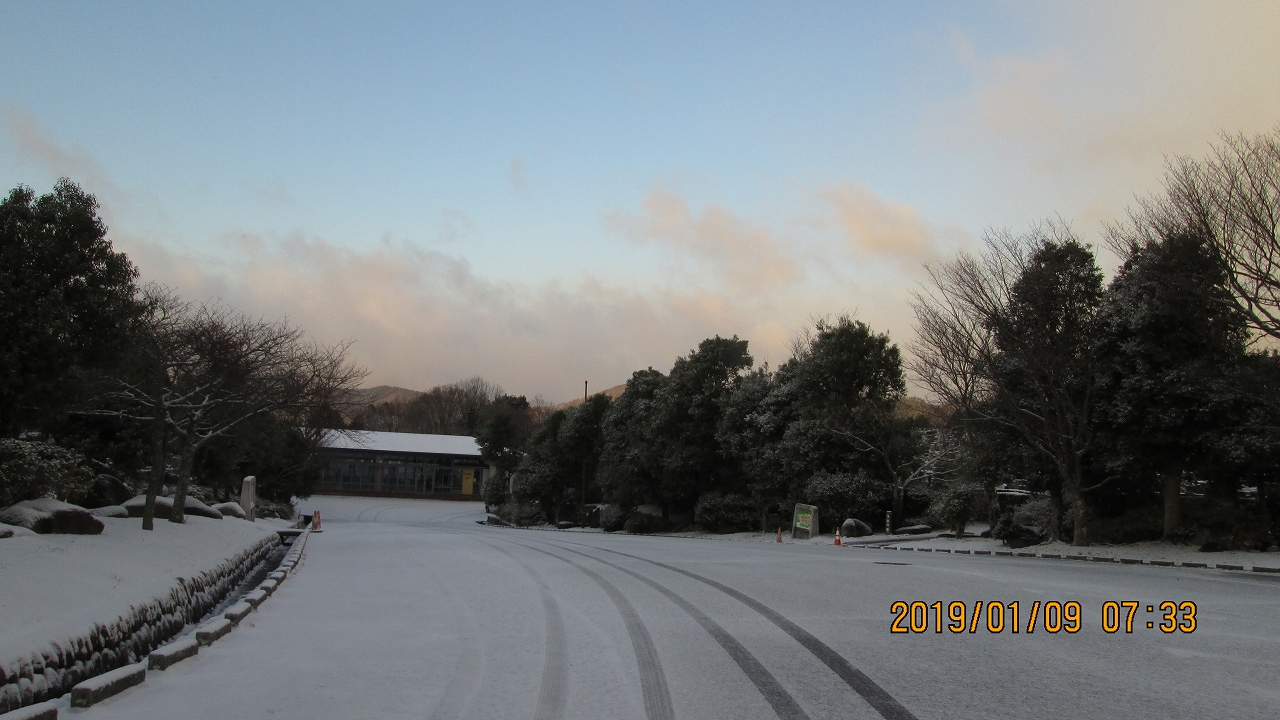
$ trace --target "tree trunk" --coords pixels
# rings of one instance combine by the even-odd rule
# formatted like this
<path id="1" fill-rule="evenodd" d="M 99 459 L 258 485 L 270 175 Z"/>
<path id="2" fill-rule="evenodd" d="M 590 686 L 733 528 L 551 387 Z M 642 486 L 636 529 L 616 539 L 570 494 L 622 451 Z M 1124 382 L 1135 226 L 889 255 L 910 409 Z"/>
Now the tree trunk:
<path id="1" fill-rule="evenodd" d="M 1085 546 L 1089 545 L 1087 529 L 1086 502 L 1083 493 L 1077 484 L 1077 488 L 1074 493 L 1074 520 L 1073 545 L 1078 546 Z"/>
<path id="2" fill-rule="evenodd" d="M 142 526 L 144 530 L 150 531 L 154 530 L 154 521 L 155 501 L 161 489 L 165 475 L 165 421 L 162 409 L 158 409 L 156 417 L 153 422 L 152 433 L 152 467 L 144 505 Z"/>
<path id="3" fill-rule="evenodd" d="M 1061 485 L 1050 481 L 1047 485 L 1051 503 L 1051 510 L 1050 525 L 1048 529 L 1049 536 L 1055 541 L 1061 540 L 1062 528 L 1062 522 L 1064 515 L 1064 503 Z"/>
<path id="4" fill-rule="evenodd" d="M 188 446 L 183 446 L 181 454 L 178 473 L 177 485 L 174 497 L 173 508 L 169 520 L 174 523 L 185 523 L 185 501 L 194 459 L 195 449 Z"/>
<path id="5" fill-rule="evenodd" d="M 892 524 L 893 528 L 901 527 L 904 521 L 903 517 L 904 511 L 904 489 L 895 484 L 893 491 L 893 505 Z"/>
<path id="6" fill-rule="evenodd" d="M 1173 542 L 1174 534 L 1180 524 L 1181 471 L 1170 471 L 1163 474 L 1164 519 L 1162 541 L 1167 542 Z"/>

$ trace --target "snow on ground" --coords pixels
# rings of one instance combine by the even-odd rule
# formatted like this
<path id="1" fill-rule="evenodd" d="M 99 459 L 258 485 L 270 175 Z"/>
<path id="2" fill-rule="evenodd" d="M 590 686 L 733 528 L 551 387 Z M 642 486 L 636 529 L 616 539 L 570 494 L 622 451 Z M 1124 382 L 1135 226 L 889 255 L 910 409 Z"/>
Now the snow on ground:
<path id="1" fill-rule="evenodd" d="M 28 535 L 0 539 L 0 662 L 86 632 L 96 623 L 114 620 L 132 606 L 166 594 L 179 577 L 189 577 L 208 570 L 288 524 L 279 520 L 259 520 L 256 524 L 231 518 L 220 520 L 189 516 L 182 526 L 157 518 L 154 531 L 142 531 L 140 518 L 99 518 L 107 526 L 101 535 Z"/>
<path id="2" fill-rule="evenodd" d="M 1117 545 L 1099 545 L 1078 547 L 1060 541 L 1021 548 L 1014 552 L 1032 552 L 1038 554 L 1080 555 L 1128 559 L 1205 563 L 1211 567 L 1217 564 L 1241 565 L 1247 568 L 1258 566 L 1275 568 L 1280 567 L 1280 553 L 1239 551 L 1217 552 L 1200 552 L 1196 547 L 1154 541 Z M 1010 551 L 1001 541 L 981 538 L 966 538 L 959 540 L 947 538 L 933 538 L 922 540 L 913 540 L 907 536 L 896 537 L 876 536 L 876 539 L 888 546 L 950 550 L 969 550 Z"/>

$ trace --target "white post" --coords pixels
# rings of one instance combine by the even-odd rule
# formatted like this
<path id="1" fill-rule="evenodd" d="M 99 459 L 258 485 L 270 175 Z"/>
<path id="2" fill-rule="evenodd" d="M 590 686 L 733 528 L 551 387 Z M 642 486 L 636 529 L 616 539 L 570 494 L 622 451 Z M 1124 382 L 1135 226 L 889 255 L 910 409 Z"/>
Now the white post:
<path id="1" fill-rule="evenodd" d="M 252 522 L 255 521 L 256 493 L 256 476 L 247 476 L 243 479 L 240 503 L 241 507 L 245 513 L 248 520 Z"/>

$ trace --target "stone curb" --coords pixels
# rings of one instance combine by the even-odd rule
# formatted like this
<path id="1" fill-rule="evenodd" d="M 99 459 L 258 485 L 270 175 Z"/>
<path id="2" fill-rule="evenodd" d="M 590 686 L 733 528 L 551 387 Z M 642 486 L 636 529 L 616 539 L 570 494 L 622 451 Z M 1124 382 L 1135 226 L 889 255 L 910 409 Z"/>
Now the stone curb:
<path id="1" fill-rule="evenodd" d="M 145 679 L 147 670 L 144 664 L 139 663 L 119 668 L 82 682 L 73 687 L 71 693 L 71 707 L 76 708 L 89 707 L 128 688 L 142 683 Z"/>
<path id="2" fill-rule="evenodd" d="M 245 617 L 254 610 L 255 606 L 242 600 L 229 607 L 224 612 L 223 617 L 228 620 L 237 624 Z"/>
<path id="3" fill-rule="evenodd" d="M 148 656 L 148 670 L 158 670 L 162 671 L 182 660 L 197 655 L 200 643 L 196 638 L 189 636 L 152 651 Z"/>
<path id="4" fill-rule="evenodd" d="M 58 714 L 58 710 L 53 700 L 40 703 L 28 706 L 2 714 L 5 720 L 57 720 Z"/>
<path id="5" fill-rule="evenodd" d="M 242 599 L 225 610 L 222 617 L 207 622 L 196 629 L 194 636 L 188 636 L 153 650 L 146 656 L 145 661 L 124 666 L 81 682 L 71 688 L 71 708 L 89 707 L 105 699 L 144 682 L 148 669 L 163 670 L 184 659 L 197 655 L 200 645 L 208 645 L 227 634 L 275 590 L 299 564 L 309 530 L 297 537 L 281 565 L 256 589 L 246 594 Z M 58 720 L 58 706 L 51 700 L 4 712 L 2 720 Z"/>
<path id="6" fill-rule="evenodd" d="M 961 555 L 992 555 L 1004 557 L 1051 559 L 1061 559 L 1090 562 L 1205 569 L 1215 569 L 1238 572 L 1273 573 L 1280 574 L 1280 567 L 1247 566 L 1235 564 L 1217 564 L 1211 567 L 1208 563 L 1187 561 L 1179 562 L 1165 560 L 1150 560 L 1083 555 L 1063 555 L 1056 553 L 1017 552 L 1010 550 L 980 550 L 923 548 L 902 547 L 895 545 L 846 545 L 853 548 L 875 550 L 889 550 L 946 553 Z"/>
<path id="7" fill-rule="evenodd" d="M 201 626 L 196 629 L 195 636 L 199 644 L 207 646 L 229 633 L 236 624 L 224 617 L 221 617 L 210 621 Z"/>

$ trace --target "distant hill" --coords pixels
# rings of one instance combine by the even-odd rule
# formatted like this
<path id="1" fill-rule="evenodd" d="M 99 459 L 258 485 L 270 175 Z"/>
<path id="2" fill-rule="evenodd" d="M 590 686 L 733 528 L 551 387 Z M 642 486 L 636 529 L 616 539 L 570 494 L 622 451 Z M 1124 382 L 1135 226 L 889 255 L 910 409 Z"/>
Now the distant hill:
<path id="1" fill-rule="evenodd" d="M 603 394 L 609 397 L 610 399 L 615 400 L 622 394 L 626 387 L 625 383 L 608 388 L 598 393 L 591 393 L 592 395 L 599 394 Z M 563 410 L 575 407 L 583 403 L 583 398 L 576 398 L 553 406 L 552 410 Z"/>
<path id="2" fill-rule="evenodd" d="M 426 393 L 395 386 L 382 385 L 369 388 L 361 388 L 355 391 L 355 400 L 361 405 L 367 405 L 388 402 L 409 402 Z"/>

